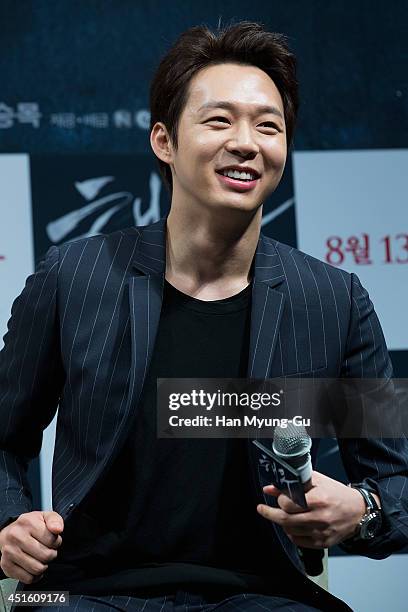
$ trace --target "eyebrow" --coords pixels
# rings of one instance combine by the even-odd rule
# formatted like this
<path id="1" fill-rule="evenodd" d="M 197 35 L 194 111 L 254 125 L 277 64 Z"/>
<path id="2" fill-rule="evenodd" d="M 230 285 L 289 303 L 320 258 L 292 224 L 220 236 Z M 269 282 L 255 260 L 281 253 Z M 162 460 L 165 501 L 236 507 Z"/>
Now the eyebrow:
<path id="1" fill-rule="evenodd" d="M 236 110 L 236 105 L 227 101 L 221 101 L 214 101 L 208 102 L 202 105 L 198 110 L 198 112 L 203 110 L 221 108 L 231 111 Z M 283 119 L 283 115 L 277 107 L 268 105 L 256 105 L 256 114 L 264 114 L 268 113 L 273 114 Z"/>

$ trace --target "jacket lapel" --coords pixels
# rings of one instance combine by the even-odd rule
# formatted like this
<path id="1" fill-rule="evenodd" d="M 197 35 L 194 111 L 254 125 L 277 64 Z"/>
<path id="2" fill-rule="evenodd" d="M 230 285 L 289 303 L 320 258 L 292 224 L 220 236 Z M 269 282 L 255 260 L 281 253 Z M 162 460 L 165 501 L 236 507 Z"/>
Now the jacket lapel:
<path id="1" fill-rule="evenodd" d="M 261 234 L 258 243 L 253 264 L 254 278 L 252 293 L 251 326 L 250 333 L 250 343 L 247 376 L 251 378 L 266 378 L 270 377 L 270 371 L 284 305 L 284 295 L 275 288 L 285 280 L 284 270 L 275 246 L 274 242 Z"/>
<path id="2" fill-rule="evenodd" d="M 166 250 L 165 231 L 166 218 L 162 218 L 156 223 L 141 229 L 141 235 L 133 264 L 134 272 L 129 284 L 129 300 L 132 344 L 131 355 L 131 374 L 128 405 L 137 405 L 146 377 L 150 364 L 159 324 L 163 297 L 163 292 L 166 262 L 165 257 Z"/>

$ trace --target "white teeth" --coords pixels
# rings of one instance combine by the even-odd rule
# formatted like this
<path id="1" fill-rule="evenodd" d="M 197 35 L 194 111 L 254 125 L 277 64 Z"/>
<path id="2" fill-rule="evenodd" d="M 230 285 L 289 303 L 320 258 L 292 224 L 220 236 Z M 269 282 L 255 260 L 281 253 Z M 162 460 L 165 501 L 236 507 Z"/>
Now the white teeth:
<path id="1" fill-rule="evenodd" d="M 222 175 L 232 178 L 244 180 L 252 180 L 256 177 L 250 173 L 240 172 L 236 170 L 224 170 Z"/>

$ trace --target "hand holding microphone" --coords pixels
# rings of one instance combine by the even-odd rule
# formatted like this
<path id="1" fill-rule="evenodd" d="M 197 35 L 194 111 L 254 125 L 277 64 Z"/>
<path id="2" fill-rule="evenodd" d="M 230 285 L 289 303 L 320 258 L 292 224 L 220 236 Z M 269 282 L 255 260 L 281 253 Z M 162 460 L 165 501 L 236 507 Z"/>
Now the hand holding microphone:
<path id="1" fill-rule="evenodd" d="M 288 536 L 296 545 L 309 548 L 326 548 L 352 536 L 366 508 L 364 501 L 358 491 L 314 470 L 312 476 L 313 487 L 305 494 L 309 510 L 305 511 L 272 485 L 264 487 L 264 492 L 277 498 L 279 508 L 272 508 L 262 504 L 258 505 L 257 510 L 264 517 L 277 523 L 284 529 Z"/>
<path id="2" fill-rule="evenodd" d="M 290 487 L 286 487 L 285 493 L 274 485 L 268 485 L 263 488 L 264 493 L 276 497 L 279 508 L 272 508 L 264 504 L 258 504 L 257 510 L 261 516 L 280 525 L 292 542 L 302 549 L 306 570 L 311 575 L 318 575 L 322 570 L 322 562 L 323 550 L 353 535 L 359 522 L 365 511 L 365 504 L 359 492 L 325 475 L 313 470 L 310 456 L 311 440 L 305 429 L 298 426 L 292 426 L 284 429 L 276 427 L 273 445 L 273 453 L 277 459 L 290 466 L 304 487 L 304 496 L 307 507 L 303 507 L 292 498 Z M 321 555 L 309 554 L 305 549 L 321 549 Z"/>

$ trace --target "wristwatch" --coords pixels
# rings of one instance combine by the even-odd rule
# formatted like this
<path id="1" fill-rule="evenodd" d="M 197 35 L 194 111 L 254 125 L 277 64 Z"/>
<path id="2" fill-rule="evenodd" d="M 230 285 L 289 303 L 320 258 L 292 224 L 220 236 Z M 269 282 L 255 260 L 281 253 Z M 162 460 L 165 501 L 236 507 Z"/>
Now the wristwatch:
<path id="1" fill-rule="evenodd" d="M 363 487 L 357 486 L 350 483 L 348 486 L 357 490 L 364 498 L 366 505 L 366 511 L 365 513 L 359 522 L 356 533 L 351 540 L 369 540 L 374 538 L 380 530 L 382 525 L 382 513 L 372 493 Z"/>

